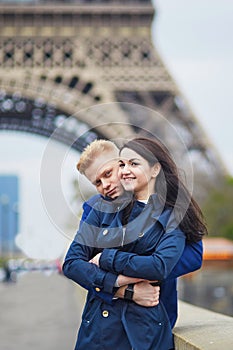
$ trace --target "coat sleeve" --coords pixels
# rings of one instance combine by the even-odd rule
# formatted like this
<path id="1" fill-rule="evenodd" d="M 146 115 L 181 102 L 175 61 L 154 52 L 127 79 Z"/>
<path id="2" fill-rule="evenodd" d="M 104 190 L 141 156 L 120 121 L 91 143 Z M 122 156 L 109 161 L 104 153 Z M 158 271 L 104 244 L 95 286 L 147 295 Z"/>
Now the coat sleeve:
<path id="1" fill-rule="evenodd" d="M 165 232 L 161 238 L 155 250 L 151 255 L 143 256 L 132 253 L 116 250 L 118 249 L 104 249 L 100 259 L 100 267 L 107 271 L 114 273 L 126 275 L 127 276 L 141 278 L 151 280 L 163 280 L 167 278 L 178 261 L 183 251 L 185 243 L 185 235 L 180 229 L 176 229 L 169 232 Z"/>
<path id="2" fill-rule="evenodd" d="M 187 243 L 186 242 L 185 247 L 180 259 L 170 274 L 169 273 L 168 279 L 173 279 L 200 269 L 202 265 L 203 251 L 203 246 L 202 241 L 198 241 L 200 242 Z"/>
<path id="3" fill-rule="evenodd" d="M 93 264 L 88 261 L 98 252 L 95 248 L 90 245 L 86 244 L 82 244 L 82 242 L 89 242 L 89 238 L 85 238 L 85 228 L 95 227 L 96 230 L 99 223 L 98 211 L 91 211 L 88 205 L 83 207 L 85 213 L 85 208 L 88 212 L 83 214 L 85 221 L 80 223 L 80 227 L 78 232 L 74 240 L 71 244 L 65 258 L 63 266 L 63 271 L 64 275 L 88 290 L 91 290 L 95 293 L 105 301 L 107 302 L 111 302 L 113 297 L 113 290 L 117 277 L 117 275 L 113 273 L 105 271 Z M 86 225 L 86 220 L 88 222 Z"/>
<path id="4" fill-rule="evenodd" d="M 94 289 L 96 291 L 100 291 L 109 293 L 113 293 L 114 284 L 117 278 L 117 275 L 113 273 L 105 271 L 94 264 L 88 262 L 95 254 L 93 248 L 83 245 L 82 245 L 74 240 L 71 245 L 67 253 L 63 266 L 63 271 L 64 275 L 88 290 Z"/>

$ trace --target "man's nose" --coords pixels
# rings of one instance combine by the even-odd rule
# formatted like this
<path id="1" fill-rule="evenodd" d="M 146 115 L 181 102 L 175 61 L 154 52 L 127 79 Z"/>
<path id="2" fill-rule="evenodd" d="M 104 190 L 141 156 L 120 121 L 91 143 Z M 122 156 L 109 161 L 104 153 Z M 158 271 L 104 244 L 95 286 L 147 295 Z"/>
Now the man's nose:
<path id="1" fill-rule="evenodd" d="M 108 188 L 110 185 L 110 181 L 108 180 L 102 180 L 102 184 L 104 189 Z"/>

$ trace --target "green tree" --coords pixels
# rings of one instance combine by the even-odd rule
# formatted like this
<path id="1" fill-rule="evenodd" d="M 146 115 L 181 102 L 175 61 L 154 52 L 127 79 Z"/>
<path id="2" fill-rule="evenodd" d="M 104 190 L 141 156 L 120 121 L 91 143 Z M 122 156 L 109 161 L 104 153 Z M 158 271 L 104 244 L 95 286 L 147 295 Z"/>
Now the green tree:
<path id="1" fill-rule="evenodd" d="M 210 236 L 221 236 L 233 240 L 233 178 L 228 176 L 221 185 L 211 190 L 202 208 L 205 216 Z"/>

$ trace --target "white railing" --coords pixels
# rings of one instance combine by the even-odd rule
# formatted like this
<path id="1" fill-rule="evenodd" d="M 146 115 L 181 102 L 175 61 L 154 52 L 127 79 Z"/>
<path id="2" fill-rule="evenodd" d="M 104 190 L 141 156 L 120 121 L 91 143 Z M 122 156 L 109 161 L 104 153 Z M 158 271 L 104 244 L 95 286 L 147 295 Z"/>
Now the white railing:
<path id="1" fill-rule="evenodd" d="M 175 345 L 176 350 L 233 350 L 233 317 L 231 317 L 201 308 L 179 301 L 179 317 L 173 332 L 174 333 Z"/>

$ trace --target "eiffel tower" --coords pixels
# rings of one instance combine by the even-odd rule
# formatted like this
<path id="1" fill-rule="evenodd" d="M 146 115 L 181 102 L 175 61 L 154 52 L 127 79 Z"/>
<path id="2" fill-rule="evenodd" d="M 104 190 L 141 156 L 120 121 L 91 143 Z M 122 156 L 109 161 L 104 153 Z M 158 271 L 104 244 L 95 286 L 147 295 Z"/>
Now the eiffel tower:
<path id="1" fill-rule="evenodd" d="M 213 183 L 223 176 L 226 172 L 219 156 L 207 137 L 166 68 L 152 43 L 151 34 L 151 27 L 155 12 L 150 0 L 63 0 L 21 0 L 0 1 L 0 129 L 22 131 L 50 137 L 56 128 L 63 125 L 57 136 L 62 142 L 68 142 L 72 139 L 72 146 L 80 151 L 88 143 L 98 137 L 114 139 L 136 133 L 145 134 L 149 133 L 158 135 L 170 148 L 177 150 L 179 159 L 190 158 L 194 169 L 195 180 L 200 194 L 207 185 L 203 180 L 207 178 L 208 184 Z M 170 130 L 174 127 L 185 143 L 185 152 L 181 150 Z M 115 122 L 114 127 L 109 126 Z"/>

